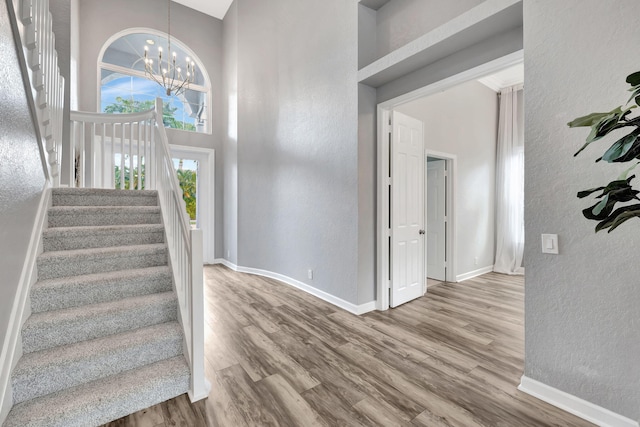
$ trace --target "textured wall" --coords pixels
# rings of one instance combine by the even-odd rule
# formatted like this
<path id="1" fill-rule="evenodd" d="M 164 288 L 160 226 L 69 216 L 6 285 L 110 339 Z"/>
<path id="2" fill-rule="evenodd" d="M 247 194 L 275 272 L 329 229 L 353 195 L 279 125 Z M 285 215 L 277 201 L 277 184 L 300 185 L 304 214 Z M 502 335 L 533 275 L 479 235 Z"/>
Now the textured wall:
<path id="1" fill-rule="evenodd" d="M 392 0 L 377 11 L 377 57 L 381 57 L 438 27 L 483 2 L 483 0 Z"/>
<path id="2" fill-rule="evenodd" d="M 377 146 L 376 141 L 377 133 L 376 90 L 366 85 L 358 84 L 358 91 L 358 303 L 362 304 L 375 300 L 376 259 L 376 187 L 377 177 L 376 172 Z"/>
<path id="3" fill-rule="evenodd" d="M 0 56 L 3 60 L 3 65 L 0 69 L 0 103 L 2 110 L 0 118 L 0 269 L 2 276 L 0 283 L 0 348 L 4 343 L 9 319 L 19 280 L 27 253 L 27 249 L 34 222 L 39 200 L 45 180 L 39 148 L 18 61 L 16 46 L 13 39 L 6 2 L 0 2 Z"/>
<path id="4" fill-rule="evenodd" d="M 233 2 L 224 18 L 223 24 L 224 54 L 223 66 L 224 70 L 224 91 L 225 133 L 223 137 L 224 175 L 223 240 L 223 257 L 234 264 L 239 263 L 237 258 L 238 252 L 237 244 L 238 230 L 238 151 L 237 145 L 238 141 L 238 35 L 237 2 Z"/>
<path id="5" fill-rule="evenodd" d="M 494 222 L 495 190 L 495 165 L 498 112 L 498 100 L 496 92 L 473 80 L 440 93 L 408 103 L 397 108 L 398 111 L 421 120 L 424 124 L 426 149 L 457 155 L 457 167 L 455 188 L 456 242 L 457 257 L 455 262 L 457 275 L 468 273 L 494 264 L 495 226 Z M 474 263 L 477 256 L 478 264 Z"/>
<path id="6" fill-rule="evenodd" d="M 383 102 L 413 91 L 497 59 L 521 50 L 523 46 L 522 35 L 522 27 L 517 27 L 481 41 L 418 70 L 385 84 L 377 89 L 377 96 L 378 102 Z"/>
<path id="7" fill-rule="evenodd" d="M 583 143 L 588 129 L 567 129 L 566 123 L 576 117 L 595 111 L 606 111 L 625 102 L 628 95 L 624 77 L 640 68 L 637 52 L 640 41 L 640 3 L 634 0 L 607 1 L 593 0 L 526 0 L 524 5 L 526 96 L 525 102 L 526 222 L 526 345 L 525 374 L 530 377 L 635 420 L 640 419 L 640 368 L 638 362 L 640 351 L 640 292 L 637 250 L 640 239 L 640 222 L 632 220 L 610 234 L 594 232 L 595 222 L 584 219 L 580 212 L 589 202 L 575 198 L 577 191 L 602 185 L 615 178 L 623 167 L 593 162 L 613 140 L 599 142 L 578 157 L 572 156 Z M 540 233 L 558 233 L 560 255 L 541 254 Z"/>
<path id="8" fill-rule="evenodd" d="M 98 87 L 97 66 L 98 55 L 105 42 L 116 33 L 132 27 L 145 27 L 167 32 L 167 16 L 166 5 L 152 0 L 111 0 L 107 2 L 100 0 L 81 0 L 80 5 L 80 27 L 79 108 L 84 111 L 96 111 Z M 212 135 L 167 129 L 169 143 L 174 144 L 221 150 L 225 127 L 223 111 L 222 66 L 222 21 L 176 3 L 172 3 L 171 13 L 171 34 L 187 45 L 201 60 L 209 76 L 212 87 Z M 223 156 L 217 154 L 215 172 L 215 215 L 216 219 L 215 240 L 215 258 L 223 256 L 223 230 L 222 226 L 223 208 Z"/>
<path id="9" fill-rule="evenodd" d="M 321 2 L 238 0 L 238 175 L 238 261 L 240 265 L 263 269 L 283 274 L 353 303 L 357 303 L 358 221 L 358 169 L 357 122 L 358 118 L 357 69 L 357 3 L 340 0 L 328 0 Z M 307 268 L 315 271 L 313 281 L 307 280 Z"/>
<path id="10" fill-rule="evenodd" d="M 372 63 L 378 58 L 377 51 L 377 11 L 371 9 L 359 3 L 358 6 L 358 67 L 362 68 Z"/>

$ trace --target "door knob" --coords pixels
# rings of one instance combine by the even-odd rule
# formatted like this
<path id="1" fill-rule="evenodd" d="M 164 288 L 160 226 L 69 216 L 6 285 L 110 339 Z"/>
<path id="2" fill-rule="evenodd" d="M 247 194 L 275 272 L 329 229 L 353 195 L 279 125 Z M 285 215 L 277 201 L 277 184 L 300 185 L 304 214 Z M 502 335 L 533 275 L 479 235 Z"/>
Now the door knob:
<path id="1" fill-rule="evenodd" d="M 420 229 L 422 230 L 419 230 L 419 234 L 424 235 L 425 234 L 425 230 L 424 229 Z"/>

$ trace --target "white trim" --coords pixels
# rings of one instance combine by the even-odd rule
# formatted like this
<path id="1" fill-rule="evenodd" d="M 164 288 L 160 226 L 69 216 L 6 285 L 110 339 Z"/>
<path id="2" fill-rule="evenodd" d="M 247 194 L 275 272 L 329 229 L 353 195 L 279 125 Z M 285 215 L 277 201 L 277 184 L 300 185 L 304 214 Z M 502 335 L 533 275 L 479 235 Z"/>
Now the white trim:
<path id="1" fill-rule="evenodd" d="M 211 188 L 206 192 L 207 196 L 197 207 L 197 217 L 200 222 L 200 227 L 206 232 L 203 236 L 204 244 L 203 253 L 204 263 L 207 264 L 215 263 L 215 229 L 216 225 L 215 208 L 215 150 L 206 148 L 195 147 L 173 144 L 169 144 L 172 157 L 177 157 L 184 156 L 184 158 L 197 161 L 206 165 L 206 170 L 202 173 L 201 177 L 207 184 Z"/>
<path id="2" fill-rule="evenodd" d="M 465 273 L 456 276 L 456 282 L 461 282 L 467 280 L 489 273 L 493 271 L 493 265 L 491 265 L 482 268 Z"/>
<path id="3" fill-rule="evenodd" d="M 213 265 L 217 265 L 220 264 L 226 266 L 226 267 L 235 271 L 238 271 L 238 266 L 223 258 L 218 258 L 214 260 Z"/>
<path id="4" fill-rule="evenodd" d="M 224 259 L 216 259 L 214 264 L 221 264 L 237 272 L 251 274 L 271 278 L 282 282 L 305 292 L 332 304 L 349 312 L 356 315 L 360 315 L 372 311 L 376 309 L 376 301 L 372 301 L 364 304 L 357 305 L 349 302 L 306 284 L 297 280 L 281 274 L 265 270 L 240 266 L 238 266 Z"/>
<path id="5" fill-rule="evenodd" d="M 391 99 L 379 104 L 382 109 L 390 109 L 414 100 L 440 92 L 467 82 L 473 80 L 490 75 L 502 70 L 521 63 L 524 61 L 524 51 L 520 50 L 486 63 L 433 83 L 423 87 Z"/>
<path id="6" fill-rule="evenodd" d="M 603 427 L 639 427 L 640 423 L 570 394 L 523 375 L 518 390 L 530 395 L 590 422 Z"/>
<path id="7" fill-rule="evenodd" d="M 22 356 L 21 338 L 21 329 L 24 322 L 30 314 L 29 293 L 32 285 L 37 279 L 37 257 L 42 250 L 41 243 L 41 236 L 46 226 L 47 212 L 51 202 L 51 182 L 47 180 L 43 188 L 30 237 L 25 260 L 19 280 L 18 286 L 12 306 L 7 333 L 0 354 L 0 424 L 2 423 L 12 405 L 13 398 L 11 390 L 11 372 L 18 360 Z"/>
<path id="8" fill-rule="evenodd" d="M 471 80 L 475 80 L 523 62 L 524 58 L 524 51 L 520 50 L 457 74 L 384 102 L 378 104 L 377 109 L 377 182 L 376 190 L 377 194 L 376 260 L 377 264 L 376 293 L 378 296 L 376 310 L 387 310 L 389 306 L 389 269 L 388 262 L 389 258 L 388 237 L 389 211 L 389 197 L 387 189 L 389 162 L 389 140 L 388 136 L 390 129 L 389 122 L 390 112 L 396 107 L 411 101 L 443 91 Z"/>

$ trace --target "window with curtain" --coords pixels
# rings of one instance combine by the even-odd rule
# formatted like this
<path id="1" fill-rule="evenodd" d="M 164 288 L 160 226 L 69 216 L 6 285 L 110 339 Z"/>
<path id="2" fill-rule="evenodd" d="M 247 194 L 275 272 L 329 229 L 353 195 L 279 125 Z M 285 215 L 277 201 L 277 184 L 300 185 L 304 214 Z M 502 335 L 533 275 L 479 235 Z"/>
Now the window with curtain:
<path id="1" fill-rule="evenodd" d="M 496 250 L 494 271 L 507 274 L 524 274 L 523 262 L 524 244 L 524 127 L 523 100 L 524 93 L 522 85 L 518 85 L 501 90 L 500 94 L 498 136 L 496 164 Z"/>
<path id="2" fill-rule="evenodd" d="M 194 81 L 185 92 L 177 96 L 167 96 L 162 87 L 145 76 L 144 57 L 145 45 L 149 50 L 149 54 L 154 57 L 159 47 L 168 52 L 166 34 L 150 32 L 132 32 L 122 35 L 114 40 L 108 45 L 99 61 L 100 77 L 100 111 L 108 113 L 125 113 L 143 111 L 152 108 L 157 97 L 162 98 L 164 103 L 164 127 L 202 133 L 211 133 L 209 111 L 210 90 L 207 77 L 201 63 L 191 50 L 172 37 L 171 42 L 171 50 L 176 52 L 179 61 L 189 58 L 196 62 L 196 67 Z"/>

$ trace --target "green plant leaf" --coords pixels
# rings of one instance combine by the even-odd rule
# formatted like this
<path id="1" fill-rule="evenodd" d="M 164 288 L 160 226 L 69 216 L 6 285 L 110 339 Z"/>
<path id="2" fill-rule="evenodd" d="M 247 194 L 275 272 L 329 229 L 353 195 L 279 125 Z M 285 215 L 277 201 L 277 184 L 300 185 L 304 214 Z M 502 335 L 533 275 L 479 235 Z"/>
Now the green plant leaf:
<path id="1" fill-rule="evenodd" d="M 627 116 L 635 106 L 632 106 L 624 110 L 620 106 L 608 113 L 593 113 L 600 115 L 600 119 L 591 126 L 591 131 L 588 136 L 585 144 L 573 155 L 576 156 L 586 148 L 590 144 L 602 138 L 612 131 L 629 125 L 624 121 Z M 569 125 L 573 123 L 572 121 Z"/>
<path id="2" fill-rule="evenodd" d="M 616 224 L 616 227 L 634 216 L 638 216 L 640 213 L 640 204 L 635 204 L 633 205 L 625 206 L 617 209 L 598 224 L 595 229 L 596 232 L 609 228 Z M 633 213 L 627 216 L 631 211 Z M 619 220 L 620 216 L 623 219 Z"/>
<path id="3" fill-rule="evenodd" d="M 592 113 L 586 116 L 580 117 L 575 119 L 567 124 L 570 128 L 579 127 L 590 127 L 600 122 L 604 118 L 608 117 L 614 113 L 623 111 L 620 106 L 614 110 L 610 112 L 600 113 Z"/>
<path id="4" fill-rule="evenodd" d="M 599 216 L 606 207 L 610 198 L 607 194 L 603 199 L 592 208 L 592 212 L 595 216 Z"/>
<path id="5" fill-rule="evenodd" d="M 597 188 L 590 189 L 588 190 L 584 190 L 577 193 L 577 197 L 579 198 L 583 198 L 588 196 L 595 192 L 599 191 L 604 189 L 606 187 L 599 187 Z"/>
<path id="6" fill-rule="evenodd" d="M 637 163 L 625 170 L 619 175 L 618 180 L 619 181 L 623 180 L 627 180 L 628 173 L 637 167 L 640 162 L 637 162 Z M 631 179 L 634 177 L 630 178 Z"/>
<path id="7" fill-rule="evenodd" d="M 631 149 L 636 143 L 639 146 L 637 151 L 640 151 L 640 141 L 638 141 L 638 135 L 632 133 L 621 138 L 612 145 L 603 155 L 601 159 L 607 162 L 611 163 L 619 159 L 624 157 Z"/>
<path id="8" fill-rule="evenodd" d="M 640 85 L 640 71 L 637 71 L 627 76 L 626 81 L 628 83 L 632 86 L 636 86 Z"/>

